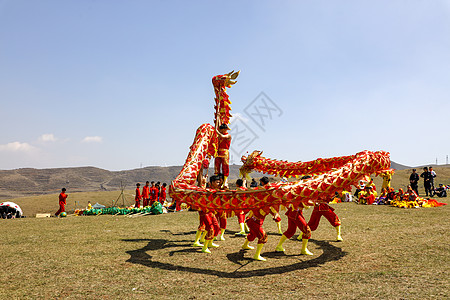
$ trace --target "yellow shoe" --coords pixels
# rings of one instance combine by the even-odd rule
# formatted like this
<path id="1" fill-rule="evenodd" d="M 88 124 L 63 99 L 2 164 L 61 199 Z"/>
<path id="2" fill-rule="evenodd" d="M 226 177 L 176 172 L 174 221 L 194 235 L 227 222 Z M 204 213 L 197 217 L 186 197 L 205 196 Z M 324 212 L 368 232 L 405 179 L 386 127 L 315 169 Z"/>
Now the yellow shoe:
<path id="1" fill-rule="evenodd" d="M 278 230 L 278 234 L 283 234 L 281 227 L 281 220 L 280 222 L 276 222 Z"/>
<path id="2" fill-rule="evenodd" d="M 209 246 L 213 248 L 217 248 L 220 246 L 217 244 L 213 243 L 213 242 L 211 239 L 209 242 Z"/>
<path id="3" fill-rule="evenodd" d="M 303 239 L 302 241 L 302 245 L 301 254 L 304 255 L 312 255 L 314 254 L 310 252 L 307 248 L 307 246 L 309 239 Z"/>
<path id="4" fill-rule="evenodd" d="M 203 253 L 207 253 L 211 254 L 211 252 L 208 248 L 209 241 L 206 241 L 204 244 L 203 249 L 202 247 L 202 251 Z"/>
<path id="5" fill-rule="evenodd" d="M 203 247 L 203 244 L 201 244 L 200 245 L 199 240 L 202 234 L 202 231 L 198 230 L 196 233 L 195 242 L 194 240 L 193 247 Z"/>
<path id="6" fill-rule="evenodd" d="M 204 245 L 197 241 L 198 242 L 194 242 L 193 244 L 193 247 L 203 247 Z"/>
<path id="7" fill-rule="evenodd" d="M 260 255 L 262 249 L 264 245 L 265 244 L 257 244 L 257 249 L 255 254 L 253 258 L 255 260 L 261 261 L 265 261 L 267 260 Z"/>
<path id="8" fill-rule="evenodd" d="M 242 246 L 242 249 L 247 250 L 251 250 L 255 248 L 251 246 L 250 247 L 249 242 L 247 238 Z"/>
<path id="9" fill-rule="evenodd" d="M 239 223 L 240 227 L 240 232 L 234 234 L 237 236 L 244 236 L 246 235 L 245 228 L 245 223 Z"/>
<path id="10" fill-rule="evenodd" d="M 341 225 L 335 227 L 337 232 L 337 236 L 336 240 L 339 241 L 343 241 L 343 238 L 341 236 L 341 232 L 340 228 L 341 230 Z"/>
<path id="11" fill-rule="evenodd" d="M 284 252 L 285 250 L 282 245 L 287 239 L 287 237 L 283 234 L 277 246 L 276 247 L 275 251 L 278 252 Z"/>
<path id="12" fill-rule="evenodd" d="M 224 235 L 225 229 L 221 229 L 221 232 L 217 238 L 218 241 L 224 241 L 225 239 L 223 235 Z"/>

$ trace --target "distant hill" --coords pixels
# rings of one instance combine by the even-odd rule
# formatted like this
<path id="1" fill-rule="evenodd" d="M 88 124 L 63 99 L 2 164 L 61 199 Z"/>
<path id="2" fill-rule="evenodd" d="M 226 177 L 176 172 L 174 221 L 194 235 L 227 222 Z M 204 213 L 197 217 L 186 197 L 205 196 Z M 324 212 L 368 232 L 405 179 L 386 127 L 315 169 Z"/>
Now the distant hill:
<path id="1" fill-rule="evenodd" d="M 40 169 L 26 168 L 11 170 L 0 170 L 0 200 L 19 197 L 58 193 L 62 187 L 66 187 L 70 192 L 85 192 L 107 190 L 120 190 L 121 183 L 128 189 L 134 189 L 136 182 L 145 183 L 145 181 L 166 182 L 168 185 L 178 175 L 182 167 L 178 166 L 163 167 L 152 166 L 148 167 L 130 170 L 118 171 L 110 171 L 94 167 L 57 168 L 45 169 Z M 230 180 L 235 180 L 238 176 L 240 166 L 236 165 L 230 165 Z M 211 167 L 210 173 L 214 172 Z"/>
<path id="2" fill-rule="evenodd" d="M 70 193 L 77 192 L 114 191 L 120 190 L 121 182 L 127 190 L 133 190 L 137 181 L 142 184 L 146 181 L 165 182 L 168 184 L 177 176 L 182 167 L 178 166 L 163 167 L 151 166 L 148 167 L 130 170 L 118 171 L 110 171 L 93 167 L 38 169 L 26 168 L 11 170 L 0 170 L 0 200 L 29 196 L 52 194 L 59 193 L 62 187 L 66 187 Z M 408 184 L 410 171 L 411 167 L 392 162 L 391 167 L 397 170 L 396 174 L 393 179 L 393 184 L 400 187 L 404 187 Z M 450 185 L 450 165 L 443 166 L 439 165 L 434 168 L 438 174 L 437 181 Z M 229 181 L 232 187 L 234 182 L 238 177 L 240 165 L 231 165 Z M 263 176 L 261 173 L 252 173 L 252 176 L 256 178 Z M 213 168 L 209 167 L 210 174 L 213 174 Z M 419 173 L 421 172 L 420 167 L 416 167 Z"/>
<path id="3" fill-rule="evenodd" d="M 407 166 L 391 161 L 391 168 L 396 170 L 400 170 L 411 169 L 412 167 Z"/>

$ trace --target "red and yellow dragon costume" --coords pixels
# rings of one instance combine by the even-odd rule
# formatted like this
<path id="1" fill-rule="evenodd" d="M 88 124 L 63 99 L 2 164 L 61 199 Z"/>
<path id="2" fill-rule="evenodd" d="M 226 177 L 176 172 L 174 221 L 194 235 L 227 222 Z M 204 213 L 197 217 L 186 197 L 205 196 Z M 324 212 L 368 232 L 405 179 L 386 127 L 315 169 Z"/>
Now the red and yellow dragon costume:
<path id="1" fill-rule="evenodd" d="M 255 151 L 247 157 L 241 157 L 244 164 L 241 169 L 241 173 L 246 174 L 254 170 L 274 175 L 298 178 L 308 174 L 311 178 L 285 183 L 270 183 L 262 188 L 249 189 L 244 191 L 239 190 L 216 191 L 211 189 L 199 187 L 196 183 L 198 175 L 202 168 L 202 162 L 209 157 L 215 157 L 217 153 L 217 134 L 214 126 L 210 124 L 203 124 L 197 129 L 195 137 L 186 161 L 179 175 L 173 180 L 169 190 L 170 196 L 175 200 L 189 205 L 194 209 L 232 213 L 236 211 L 264 210 L 269 211 L 271 207 L 287 206 L 291 203 L 295 208 L 302 204 L 311 205 L 315 202 L 329 202 L 335 192 L 339 192 L 345 189 L 349 190 L 354 185 L 371 174 L 390 170 L 390 157 L 388 152 L 380 151 L 376 152 L 366 151 L 360 152 L 354 155 L 315 160 L 308 162 L 289 162 L 265 158 L 261 156 L 262 152 Z M 215 102 L 215 124 L 229 124 L 231 116 L 230 100 L 225 90 L 233 85 L 239 73 L 233 71 L 227 74 L 214 76 L 212 80 L 216 97 Z"/>

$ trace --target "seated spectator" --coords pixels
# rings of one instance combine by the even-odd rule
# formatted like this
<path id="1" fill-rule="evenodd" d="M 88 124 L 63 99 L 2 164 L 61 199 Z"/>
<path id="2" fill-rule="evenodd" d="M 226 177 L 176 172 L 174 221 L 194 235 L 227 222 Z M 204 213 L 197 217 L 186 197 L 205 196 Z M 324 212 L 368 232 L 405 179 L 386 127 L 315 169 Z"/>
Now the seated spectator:
<path id="1" fill-rule="evenodd" d="M 447 193 L 446 190 L 447 188 L 442 185 L 444 184 L 439 184 L 439 187 L 435 189 L 435 194 L 439 197 L 447 197 Z"/>
<path id="2" fill-rule="evenodd" d="M 359 200 L 360 204 L 364 204 L 371 205 L 375 202 L 375 194 L 374 194 L 371 186 L 365 186 L 365 190 L 358 195 L 360 195 Z"/>
<path id="3" fill-rule="evenodd" d="M 400 188 L 398 192 L 395 195 L 395 200 L 400 201 L 402 201 L 404 196 L 404 192 L 402 188 Z"/>
<path id="4" fill-rule="evenodd" d="M 387 192 L 386 188 L 383 188 L 381 191 L 381 192 L 380 196 L 376 199 L 376 204 L 378 205 L 382 205 L 386 204 L 387 196 L 388 192 Z"/>

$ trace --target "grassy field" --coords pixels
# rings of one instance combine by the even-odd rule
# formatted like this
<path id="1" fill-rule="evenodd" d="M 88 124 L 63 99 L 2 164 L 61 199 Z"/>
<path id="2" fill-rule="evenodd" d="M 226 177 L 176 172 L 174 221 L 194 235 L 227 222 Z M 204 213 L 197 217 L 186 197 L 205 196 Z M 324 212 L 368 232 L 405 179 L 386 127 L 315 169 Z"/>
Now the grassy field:
<path id="1" fill-rule="evenodd" d="M 262 254 L 268 262 L 252 261 L 253 251 L 239 251 L 244 238 L 233 236 L 238 229 L 236 218 L 230 219 L 225 241 L 218 242 L 221 246 L 208 255 L 191 246 L 198 222 L 196 212 L 185 212 L 133 218 L 122 216 L 100 216 L 59 218 L 0 220 L 2 231 L 1 252 L 0 299 L 136 299 L 163 298 L 199 299 L 203 298 L 252 299 L 297 298 L 321 299 L 444 299 L 449 297 L 449 207 L 412 209 L 402 209 L 380 206 L 363 206 L 352 203 L 334 204 L 342 223 L 343 242 L 334 242 L 335 231 L 324 218 L 310 242 L 309 249 L 315 254 L 311 257 L 299 255 L 300 243 L 294 239 L 285 242 L 286 254 L 273 253 L 279 239 L 274 222 L 268 217 L 264 226 L 270 236 Z M 283 214 L 283 230 L 288 222 Z M 311 210 L 307 210 L 305 215 L 308 220 Z"/>

